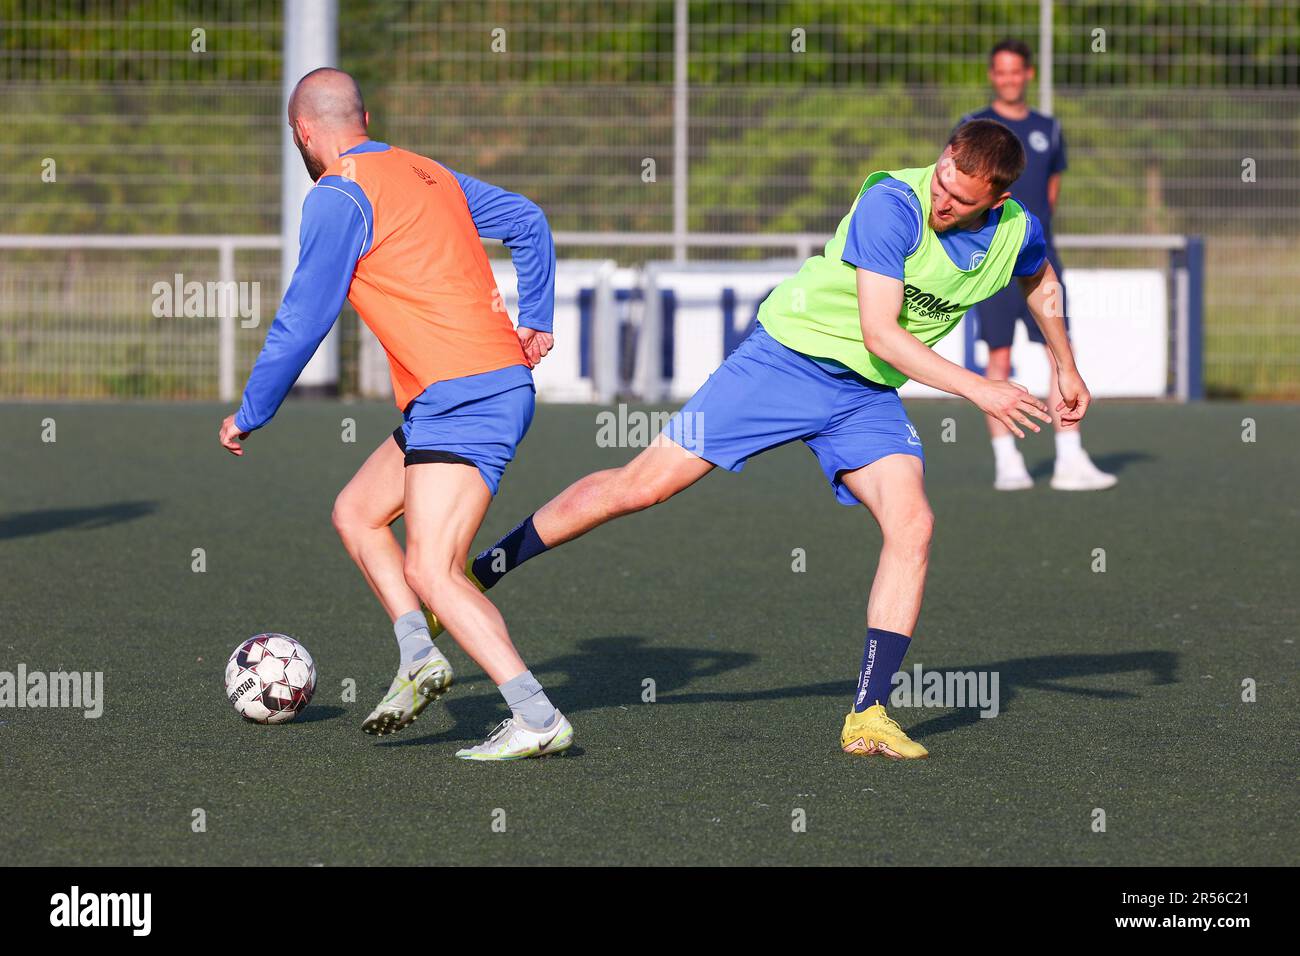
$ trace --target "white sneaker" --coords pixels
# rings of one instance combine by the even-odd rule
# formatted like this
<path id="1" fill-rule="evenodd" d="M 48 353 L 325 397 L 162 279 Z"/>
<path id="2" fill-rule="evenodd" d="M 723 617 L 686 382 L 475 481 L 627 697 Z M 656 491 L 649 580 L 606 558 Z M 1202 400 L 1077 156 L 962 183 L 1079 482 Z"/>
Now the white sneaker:
<path id="1" fill-rule="evenodd" d="M 499 724 L 482 744 L 460 750 L 455 754 L 458 758 L 470 760 L 513 760 L 534 757 L 539 757 L 562 752 L 572 745 L 574 736 L 572 727 L 568 720 L 557 711 L 555 720 L 550 728 L 545 730 L 535 730 L 510 717 Z"/>
<path id="2" fill-rule="evenodd" d="M 1028 471 L 1022 454 L 1018 450 L 1013 452 L 1011 456 L 1002 461 L 997 462 L 994 488 L 1000 491 L 1010 491 L 1030 489 L 1033 485 L 1033 480 Z"/>
<path id="3" fill-rule="evenodd" d="M 1118 481 L 1117 476 L 1101 471 L 1083 450 L 1064 459 L 1057 457 L 1051 484 L 1052 489 L 1067 491 L 1082 491 L 1103 490 L 1113 487 Z"/>
<path id="4" fill-rule="evenodd" d="M 363 723 L 362 728 L 366 733 L 381 736 L 397 732 L 410 725 L 429 704 L 442 696 L 454 681 L 454 673 L 450 663 L 436 647 L 417 667 L 402 667 L 398 672 L 385 696 Z"/>

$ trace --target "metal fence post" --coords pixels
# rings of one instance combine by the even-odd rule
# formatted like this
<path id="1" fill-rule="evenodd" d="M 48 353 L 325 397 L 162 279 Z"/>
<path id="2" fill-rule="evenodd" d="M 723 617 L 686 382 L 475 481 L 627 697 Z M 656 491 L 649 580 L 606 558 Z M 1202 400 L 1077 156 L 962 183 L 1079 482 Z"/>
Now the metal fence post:
<path id="1" fill-rule="evenodd" d="M 1200 400 L 1205 398 L 1203 346 L 1204 342 L 1204 239 L 1199 236 L 1188 236 L 1185 252 L 1187 283 L 1187 319 L 1185 333 L 1187 354 L 1186 365 L 1187 386 L 1186 391 L 1188 400 Z"/>
<path id="2" fill-rule="evenodd" d="M 676 0 L 674 10 L 674 120 L 673 207 L 674 259 L 679 262 L 687 261 L 688 203 L 688 116 L 689 106 L 688 89 L 689 11 L 688 0 Z"/>
<path id="3" fill-rule="evenodd" d="M 1054 0 L 1040 0 L 1040 6 L 1039 75 L 1040 84 L 1039 111 L 1048 116 L 1053 115 L 1053 65 L 1054 61 L 1053 38 L 1053 8 Z"/>
<path id="4" fill-rule="evenodd" d="M 233 239 L 224 236 L 219 247 L 219 283 L 218 358 L 218 389 L 221 402 L 232 402 L 236 396 L 235 363 L 235 305 L 237 293 L 235 283 L 235 253 Z"/>
<path id="5" fill-rule="evenodd" d="M 337 65 L 337 0 L 286 0 L 284 7 L 283 54 L 283 101 L 286 107 L 293 88 L 303 75 L 317 68 Z M 299 258 L 299 232 L 302 205 L 313 184 L 305 171 L 291 131 L 285 119 L 281 136 L 281 300 L 287 292 Z M 336 324 L 328 333 L 299 377 L 295 387 L 298 394 L 337 394 L 340 377 L 340 333 Z"/>
<path id="6" fill-rule="evenodd" d="M 619 383 L 619 318 L 614 289 L 614 277 L 616 265 L 611 259 L 600 264 L 596 272 L 592 319 L 591 365 L 594 400 L 602 405 L 611 403 L 617 394 Z"/>

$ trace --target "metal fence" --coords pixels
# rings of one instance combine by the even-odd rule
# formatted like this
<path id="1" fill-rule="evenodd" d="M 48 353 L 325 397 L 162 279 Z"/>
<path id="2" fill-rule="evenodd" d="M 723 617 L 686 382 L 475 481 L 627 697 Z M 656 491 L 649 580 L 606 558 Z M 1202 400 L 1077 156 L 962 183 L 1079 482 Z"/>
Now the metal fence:
<path id="1" fill-rule="evenodd" d="M 27 269 L 0 270 L 0 380 L 10 397 L 78 396 L 95 398 L 194 397 L 235 401 L 265 335 L 283 275 L 271 263 L 239 262 L 239 258 L 282 248 L 280 236 L 0 235 L 0 249 L 32 259 Z M 1145 354 L 1164 365 L 1164 381 L 1155 392 L 1135 380 L 1112 381 L 1100 395 L 1164 395 L 1182 400 L 1204 398 L 1202 371 L 1204 256 L 1200 237 L 1149 234 L 1124 236 L 1057 236 L 1057 245 L 1073 258 L 1098 257 L 1124 266 L 1107 274 L 1163 273 L 1165 313 L 1134 312 L 1124 287 L 1093 303 L 1091 318 L 1075 313 L 1078 349 L 1100 341 L 1104 350 L 1116 321 L 1164 322 L 1165 340 Z M 571 299 L 592 296 L 587 317 L 560 329 L 563 297 L 557 289 L 557 355 L 579 356 L 564 373 L 548 360 L 539 395 L 550 400 L 590 400 L 615 394 L 656 402 L 669 392 L 671 361 L 658 354 L 671 337 L 656 305 L 626 316 L 615 301 L 625 293 L 645 304 L 675 294 L 671 286 L 655 292 L 654 262 L 568 293 Z M 691 234 L 687 246 L 708 253 L 752 244 L 780 257 L 762 262 L 675 261 L 682 269 L 700 269 L 717 281 L 703 299 L 717 303 L 736 293 L 727 283 L 737 274 L 788 274 L 825 239 L 817 234 Z M 347 307 L 339 322 L 343 393 L 375 398 L 392 398 L 387 359 L 382 346 Z M 564 254 L 567 249 L 623 243 L 653 248 L 675 240 L 673 234 L 573 233 L 554 233 L 561 252 L 559 272 L 592 264 Z M 963 325 L 965 359 L 949 356 L 978 371 L 971 322 Z M 142 312 L 141 254 L 151 262 L 151 278 L 149 310 Z M 53 251 L 68 258 L 55 270 L 39 258 Z M 727 328 L 740 328 L 732 301 Z M 592 346 L 594 328 L 598 328 L 606 349 Z M 707 344 L 707 334 L 683 337 L 683 341 Z M 1091 335 L 1081 326 L 1100 320 Z"/>
<path id="2" fill-rule="evenodd" d="M 1300 258 L 1294 254 L 1300 200 L 1300 2 L 1209 3 L 1198 0 L 1056 1 L 1046 36 L 1040 0 L 861 2 L 689 2 L 666 0 L 441 0 L 339 0 L 340 64 L 362 79 L 376 134 L 538 199 L 558 231 L 636 234 L 640 241 L 569 250 L 633 264 L 672 255 L 675 233 L 828 234 L 869 169 L 928 163 L 958 116 L 987 102 L 986 56 L 993 42 L 1012 35 L 1040 50 L 1051 37 L 1052 108 L 1063 124 L 1070 158 L 1056 224 L 1060 233 L 1197 233 L 1207 237 L 1205 378 L 1212 393 L 1300 395 Z M 276 0 L 129 3 L 124 0 L 8 0 L 0 14 L 0 103 L 14 133 L 0 145 L 0 208 L 9 233 L 276 234 L 278 226 L 282 4 Z M 188 279 L 216 275 L 216 255 L 187 252 L 4 251 L 1 266 L 0 350 L 46 348 L 48 376 L 0 375 L 0 394 L 214 394 L 182 371 L 162 382 L 119 371 L 192 341 L 211 341 L 212 329 L 148 341 L 150 288 L 179 269 Z M 236 256 L 237 279 L 277 290 L 275 253 L 266 249 Z M 693 257 L 760 257 L 756 243 L 689 253 Z M 1065 265 L 1106 264 L 1093 255 L 1072 252 Z"/>

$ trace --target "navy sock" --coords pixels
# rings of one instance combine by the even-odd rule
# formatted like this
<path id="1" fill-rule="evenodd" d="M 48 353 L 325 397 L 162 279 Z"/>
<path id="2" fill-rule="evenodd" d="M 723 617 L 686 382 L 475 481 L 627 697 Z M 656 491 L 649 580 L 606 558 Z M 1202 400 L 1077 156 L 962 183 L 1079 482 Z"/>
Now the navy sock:
<path id="1" fill-rule="evenodd" d="M 876 703 L 886 703 L 892 688 L 892 677 L 898 672 L 911 641 L 910 637 L 882 629 L 868 628 L 861 673 L 854 702 L 854 711 L 860 713 Z"/>
<path id="2" fill-rule="evenodd" d="M 547 546 L 541 540 L 534 527 L 532 514 L 495 544 L 478 555 L 472 563 L 472 574 L 486 588 L 491 588 L 507 573 L 526 561 L 548 550 Z"/>

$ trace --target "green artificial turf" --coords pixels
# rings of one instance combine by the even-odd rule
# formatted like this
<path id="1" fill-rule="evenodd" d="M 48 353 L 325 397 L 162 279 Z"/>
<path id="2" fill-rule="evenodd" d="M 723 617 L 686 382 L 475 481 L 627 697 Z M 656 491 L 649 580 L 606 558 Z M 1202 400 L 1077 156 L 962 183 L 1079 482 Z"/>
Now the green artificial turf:
<path id="1" fill-rule="evenodd" d="M 442 642 L 460 672 L 457 687 L 402 735 L 376 740 L 358 726 L 391 679 L 397 655 L 389 626 L 328 522 L 333 495 L 397 420 L 391 406 L 291 402 L 238 461 L 217 448 L 216 427 L 227 410 L 213 405 L 0 405 L 0 581 L 0 669 L 103 671 L 106 701 L 98 720 L 67 709 L 0 709 L 0 849 L 11 864 L 695 863 L 700 864 L 1284 864 L 1297 858 L 1296 665 L 1300 439 L 1296 406 L 1100 404 L 1085 435 L 1097 463 L 1120 473 L 1119 488 L 1099 494 L 1054 493 L 1047 486 L 1052 440 L 1044 434 L 1022 444 L 1039 486 L 1013 495 L 991 490 L 991 455 L 978 413 L 958 403 L 910 403 L 928 455 L 927 480 L 937 520 L 926 603 L 906 667 L 999 674 L 1000 715 L 982 720 L 973 709 L 893 709 L 933 756 L 922 763 L 848 758 L 837 742 L 861 658 L 865 602 L 880 538 L 865 509 L 836 505 L 810 453 L 796 444 L 755 459 L 742 475 L 716 473 L 668 504 L 610 525 L 517 571 L 492 592 L 527 662 L 576 727 L 577 745 L 567 757 L 492 766 L 453 759 L 506 713 L 493 686 L 448 638 Z M 543 405 L 478 539 L 483 547 L 582 473 L 626 462 L 635 450 L 597 448 L 596 407 Z M 240 640 L 269 629 L 300 638 L 319 664 L 317 696 L 296 724 L 268 727 L 243 723 L 222 696 L 223 663 Z M 340 441 L 344 418 L 356 419 L 357 443 Z M 1257 441 L 1242 442 L 1242 418 L 1256 420 Z M 56 420 L 57 442 L 41 442 L 44 418 Z M 193 548 L 205 549 L 206 573 L 192 572 Z M 1257 702 L 1242 702 L 1244 678 L 1257 682 Z M 804 549 L 807 571 L 792 571 L 794 549 Z M 357 702 L 343 701 L 344 680 L 356 681 Z M 1095 809 L 1105 810 L 1106 832 L 1093 832 Z M 1105 549 L 1106 572 L 1094 573 L 1095 549 Z M 205 811 L 206 832 L 193 832 L 194 810 Z M 950 417 L 957 441 L 940 440 Z"/>

